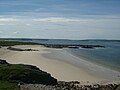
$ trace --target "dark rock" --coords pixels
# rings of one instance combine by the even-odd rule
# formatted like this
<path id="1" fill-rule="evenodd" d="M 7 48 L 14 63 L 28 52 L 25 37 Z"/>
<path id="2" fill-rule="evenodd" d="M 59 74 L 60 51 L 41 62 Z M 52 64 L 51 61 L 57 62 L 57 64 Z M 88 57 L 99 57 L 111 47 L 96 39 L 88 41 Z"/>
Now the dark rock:
<path id="1" fill-rule="evenodd" d="M 120 90 L 120 84 L 115 84 L 117 85 L 113 84 L 103 85 L 98 84 L 92 85 L 78 85 L 80 86 L 76 85 L 71 85 L 73 86 L 69 85 L 72 83 L 70 82 L 59 81 L 58 84 L 59 85 L 51 86 L 49 85 L 45 86 L 47 85 L 35 84 L 31 84 L 23 85 L 19 86 L 21 87 L 21 90 Z M 112 87 L 117 87 L 115 88 L 110 88 Z"/>
<path id="2" fill-rule="evenodd" d="M 16 48 L 9 46 L 7 49 L 15 51 L 38 51 L 40 50 L 30 49 L 24 49 Z"/>
<path id="3" fill-rule="evenodd" d="M 14 48 L 10 46 L 7 48 L 7 49 L 15 51 L 23 51 L 23 49 L 15 48 Z"/>
<path id="4" fill-rule="evenodd" d="M 10 63 L 6 62 L 6 60 L 1 60 L 0 58 L 0 64 L 8 64 Z"/>
<path id="5" fill-rule="evenodd" d="M 120 85 L 118 85 L 118 87 L 114 90 L 120 90 Z"/>

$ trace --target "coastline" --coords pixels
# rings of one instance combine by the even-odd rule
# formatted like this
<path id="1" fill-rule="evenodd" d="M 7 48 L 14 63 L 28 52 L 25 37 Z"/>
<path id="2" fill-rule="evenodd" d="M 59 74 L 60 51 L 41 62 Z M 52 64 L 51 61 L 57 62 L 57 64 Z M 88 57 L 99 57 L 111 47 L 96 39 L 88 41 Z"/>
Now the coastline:
<path id="1" fill-rule="evenodd" d="M 116 82 L 116 83 L 120 82 L 120 77 L 117 77 L 117 75 L 120 75 L 120 72 L 116 72 L 116 71 L 105 68 L 91 63 L 77 57 L 62 49 L 58 49 L 48 48 L 38 45 L 22 45 L 18 46 L 14 46 L 14 47 L 21 48 L 30 48 L 40 50 L 38 51 L 30 51 L 32 52 L 24 51 L 15 51 L 7 50 L 6 48 L 2 49 L 4 50 L 0 49 L 0 53 L 2 52 L 3 51 L 5 52 L 3 56 L 3 53 L 2 55 L 0 54 L 0 58 L 2 59 L 6 59 L 9 62 L 15 64 L 21 63 L 26 64 L 36 65 L 38 67 L 42 70 L 49 72 L 54 77 L 61 81 L 78 81 L 84 84 L 88 84 L 97 83 L 104 84 L 112 82 Z M 77 60 L 80 59 L 79 64 Z M 102 74 L 99 76 L 100 72 Z M 99 74 L 98 72 L 99 70 Z M 79 65 L 81 66 L 78 66 Z"/>
<path id="2" fill-rule="evenodd" d="M 76 50 L 67 49 L 67 51 L 76 56 L 80 58 L 89 62 L 91 62 L 98 65 L 99 66 L 101 66 L 109 69 L 114 70 L 118 72 L 120 72 L 120 69 L 119 62 L 115 63 L 117 62 L 113 63 L 110 61 L 115 59 L 112 58 L 109 62 L 108 60 L 110 59 L 104 57 L 104 56 L 99 57 L 99 56 L 98 56 L 93 53 L 94 50 L 92 51 L 92 48 L 89 52 L 89 48 L 87 53 L 84 53 L 84 48 L 83 50 L 81 49 L 80 48 L 78 54 Z M 107 56 L 110 57 L 108 56 L 114 57 L 117 55 L 113 54 L 114 55 L 111 54 L 109 52 Z M 100 53 L 104 52 L 104 48 L 103 50 L 99 51 L 99 55 L 100 55 Z M 117 59 L 119 60 L 119 56 Z M 92 53 L 91 54 L 91 55 L 88 54 Z M 111 51 L 113 50 L 108 50 Z M 90 52 L 91 50 L 92 52 Z M 104 54 L 106 54 L 105 52 Z M 105 60 L 107 59 L 107 61 Z M 96 53 L 96 50 L 95 51 Z M 98 51 L 97 52 L 98 54 Z"/>
<path id="3" fill-rule="evenodd" d="M 52 52 L 48 54 L 44 54 L 44 57 L 49 58 L 56 60 L 58 60 L 62 61 L 66 63 L 68 63 L 74 66 L 79 68 L 80 69 L 85 70 L 83 71 L 87 72 L 87 74 L 94 77 L 98 79 L 97 82 L 97 83 L 101 83 L 104 84 L 102 83 L 116 82 L 116 81 L 120 82 L 120 72 L 115 70 L 109 69 L 111 68 L 104 67 L 94 63 L 88 61 L 83 58 L 77 57 L 76 55 L 72 54 L 68 51 L 64 50 L 60 51 L 61 52 L 57 51 L 50 51 Z M 53 57 L 55 56 L 59 56 L 57 58 Z"/>

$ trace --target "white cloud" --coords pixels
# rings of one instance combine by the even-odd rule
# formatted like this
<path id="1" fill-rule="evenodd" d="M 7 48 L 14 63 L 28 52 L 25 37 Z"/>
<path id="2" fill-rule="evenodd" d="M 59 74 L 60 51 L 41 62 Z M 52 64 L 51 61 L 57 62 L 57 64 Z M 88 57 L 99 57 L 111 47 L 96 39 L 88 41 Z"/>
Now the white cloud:
<path id="1" fill-rule="evenodd" d="M 5 26 L 0 26 L 0 30 L 2 30 L 0 37 L 9 37 L 7 36 L 14 37 L 18 36 L 17 37 L 21 36 L 26 37 L 49 38 L 65 38 L 72 39 L 89 38 L 103 38 L 101 37 L 105 38 L 109 37 L 118 38 L 120 35 L 119 36 L 120 30 L 119 32 L 120 27 L 119 22 L 120 24 L 120 16 L 100 16 L 96 15 L 96 16 L 87 15 L 89 16 L 70 17 L 50 17 L 44 18 L 47 16 L 41 17 L 27 17 L 18 16 L 20 17 L 15 16 L 9 17 L 11 16 L 5 17 L 0 17 L 0 25 L 7 25 Z M 13 25 L 15 26 L 10 26 Z M 10 19 L 11 18 L 13 19 Z M 41 33 L 38 33 L 39 32 Z"/>
<path id="2" fill-rule="evenodd" d="M 85 21 L 85 20 L 74 19 L 70 18 L 57 17 L 49 17 L 47 18 L 43 18 L 33 19 L 34 21 L 45 22 L 72 22 Z"/>
<path id="3" fill-rule="evenodd" d="M 29 21 L 32 22 L 30 21 L 44 22 L 51 22 L 55 23 L 59 22 L 57 23 L 62 22 L 87 22 L 92 21 L 96 21 L 100 20 L 98 21 L 109 20 L 113 20 L 120 19 L 120 16 L 114 16 L 104 15 L 100 15 L 94 16 L 96 15 L 91 15 L 85 16 L 86 15 L 82 16 L 81 16 L 77 18 L 67 17 L 69 18 L 63 17 L 46 17 L 48 18 L 39 17 L 33 18 L 35 17 L 30 17 L 16 16 L 10 16 L 12 17 L 8 16 L 9 17 L 0 16 L 0 22 L 21 22 L 25 23 L 26 22 L 25 26 L 26 25 L 29 26 L 29 24 L 30 26 Z"/>
<path id="4" fill-rule="evenodd" d="M 17 34 L 19 32 L 13 32 L 13 34 Z"/>
<path id="5" fill-rule="evenodd" d="M 18 21 L 18 19 L 12 18 L 0 18 L 0 22 L 9 22 Z"/>
<path id="6" fill-rule="evenodd" d="M 32 24 L 27 23 L 26 26 L 30 26 Z"/>

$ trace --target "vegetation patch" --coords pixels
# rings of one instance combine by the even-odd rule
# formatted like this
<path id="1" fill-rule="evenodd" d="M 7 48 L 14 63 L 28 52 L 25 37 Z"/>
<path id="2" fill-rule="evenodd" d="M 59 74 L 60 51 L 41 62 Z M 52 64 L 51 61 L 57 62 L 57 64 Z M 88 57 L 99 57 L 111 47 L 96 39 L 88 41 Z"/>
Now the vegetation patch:
<path id="1" fill-rule="evenodd" d="M 8 63 L 4 60 L 0 60 L 0 89 L 3 88 L 3 89 L 2 90 L 5 88 L 9 88 L 7 89 L 4 90 L 7 90 L 14 90 L 14 88 L 17 88 L 19 87 L 16 85 L 21 84 L 36 84 L 51 85 L 56 85 L 57 83 L 57 79 L 53 78 L 50 74 L 41 70 L 35 66 L 30 65 L 18 64 L 10 64 Z M 16 90 L 18 89 L 15 89 Z M 13 87 L 13 89 L 12 88 Z"/>
<path id="2" fill-rule="evenodd" d="M 8 46 L 21 45 L 40 45 L 37 43 L 29 42 L 25 42 L 13 41 L 0 40 L 0 46 Z"/>
<path id="3" fill-rule="evenodd" d="M 0 79 L 0 90 L 20 90 L 19 85 L 18 87 L 17 83 L 12 83 L 8 81 L 1 81 Z"/>

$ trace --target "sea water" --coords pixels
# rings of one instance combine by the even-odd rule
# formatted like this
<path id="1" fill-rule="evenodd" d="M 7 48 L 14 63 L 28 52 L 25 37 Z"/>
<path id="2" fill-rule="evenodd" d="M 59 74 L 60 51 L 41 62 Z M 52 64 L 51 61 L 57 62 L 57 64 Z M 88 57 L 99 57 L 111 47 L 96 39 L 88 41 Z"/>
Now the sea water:
<path id="1" fill-rule="evenodd" d="M 111 47 L 107 47 L 109 48 L 105 48 L 93 49 L 81 49 L 83 48 L 77 49 L 69 49 L 70 52 L 75 55 L 79 57 L 85 59 L 83 60 L 88 60 L 89 61 L 97 64 L 100 65 L 113 69 L 118 70 L 116 71 L 120 71 L 120 47 L 115 47 L 117 48 L 113 47 L 115 48 Z"/>

